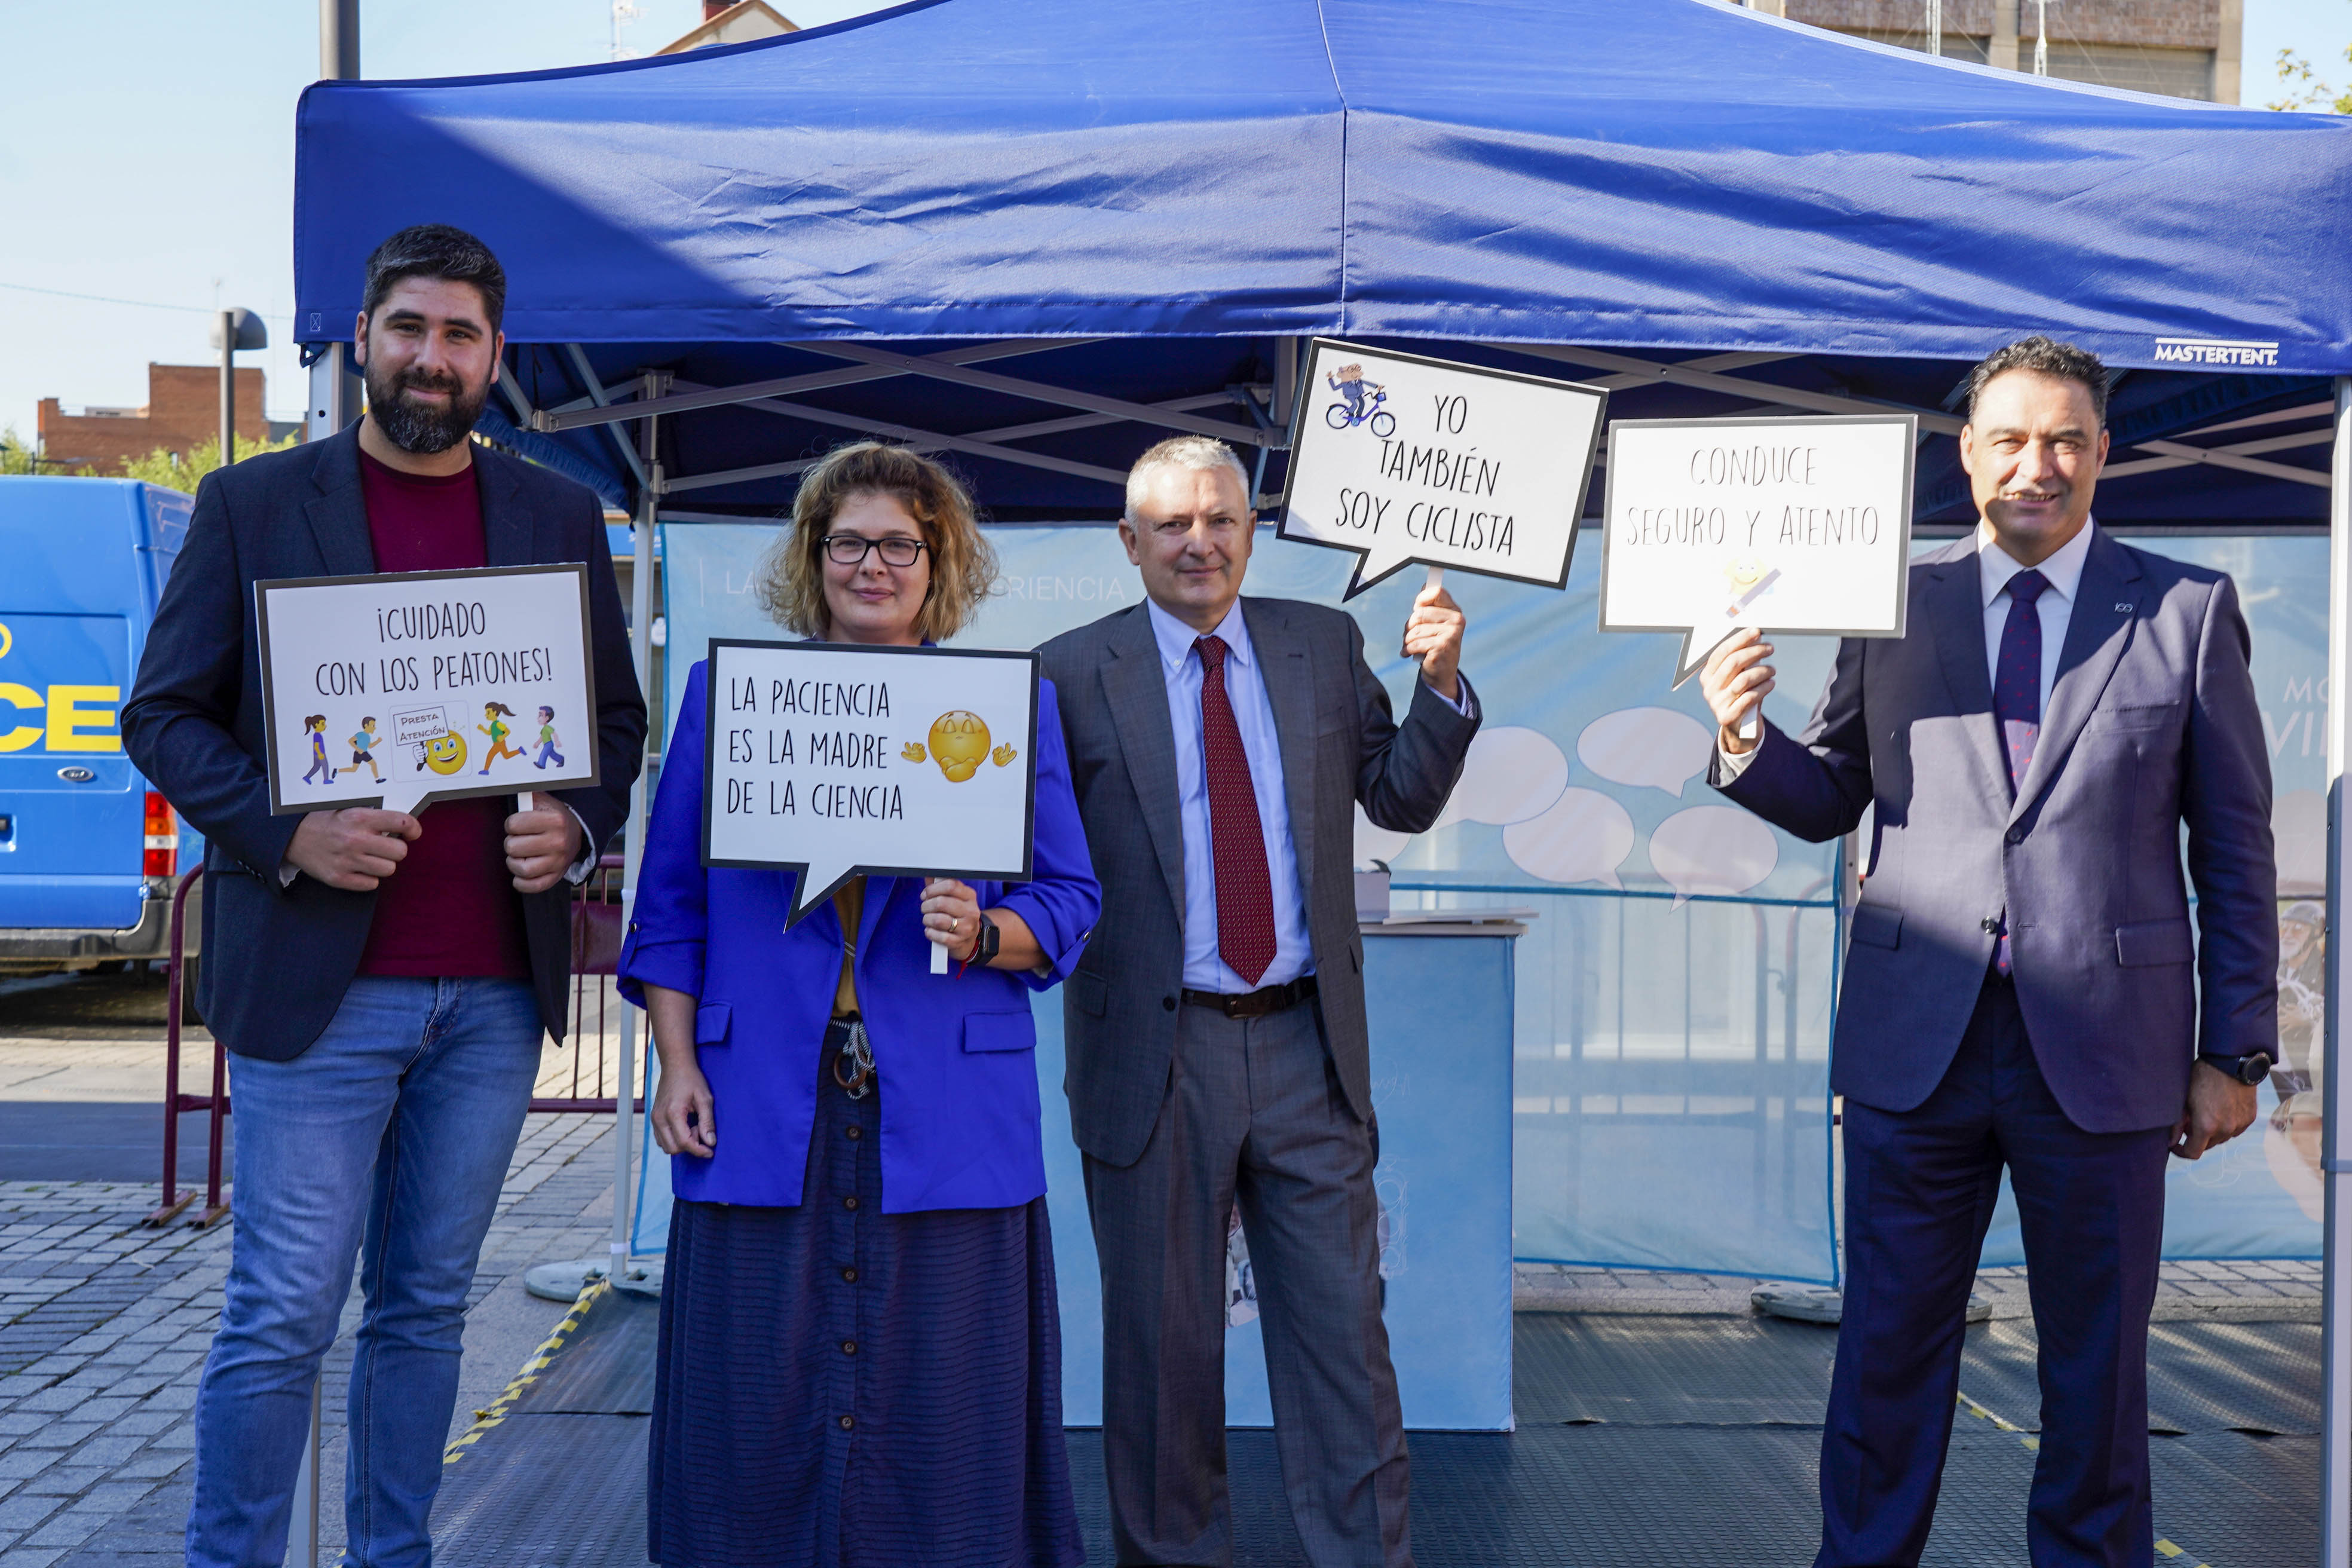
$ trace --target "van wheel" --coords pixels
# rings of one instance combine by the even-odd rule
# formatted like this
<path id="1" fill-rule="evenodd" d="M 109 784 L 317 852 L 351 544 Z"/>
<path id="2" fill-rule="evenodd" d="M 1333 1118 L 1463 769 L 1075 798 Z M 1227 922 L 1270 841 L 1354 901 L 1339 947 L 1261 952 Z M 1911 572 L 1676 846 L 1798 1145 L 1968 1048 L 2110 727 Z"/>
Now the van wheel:
<path id="1" fill-rule="evenodd" d="M 198 1012 L 195 1000 L 202 960 L 199 956 L 183 960 L 181 1010 L 181 1022 L 184 1026 L 202 1026 L 204 1022 Z"/>

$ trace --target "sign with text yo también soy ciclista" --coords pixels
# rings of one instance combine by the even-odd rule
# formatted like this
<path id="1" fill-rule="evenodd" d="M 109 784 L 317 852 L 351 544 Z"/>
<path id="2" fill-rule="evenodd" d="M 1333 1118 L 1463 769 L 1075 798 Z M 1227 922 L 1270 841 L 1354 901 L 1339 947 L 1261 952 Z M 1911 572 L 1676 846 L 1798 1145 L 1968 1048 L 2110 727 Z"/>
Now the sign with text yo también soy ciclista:
<path id="1" fill-rule="evenodd" d="M 1680 632 L 1685 637 L 1675 676 L 1679 686 L 1725 637 L 1745 626 L 1790 633 L 1899 638 L 1906 625 L 1916 419 L 1908 414 L 1806 417 L 1617 421 L 1609 431 L 1600 628 L 1605 632 Z"/>
<path id="2" fill-rule="evenodd" d="M 794 923 L 856 874 L 1024 881 L 1031 877 L 1039 664 L 1034 653 L 713 639 L 707 662 L 707 746 L 703 858 L 706 866 L 782 868 L 798 872 L 786 923 Z"/>
<path id="3" fill-rule="evenodd" d="M 586 567 L 570 564 L 266 581 L 255 584 L 273 811 L 281 815 L 359 805 L 413 812 L 443 799 L 594 785 L 599 778 L 595 696 L 589 647 Z"/>
<path id="4" fill-rule="evenodd" d="M 1280 537 L 1355 552 L 1360 556 L 1344 596 L 1350 597 L 1411 563 L 1450 567 L 1557 587 L 1564 586 L 1605 412 L 1608 393 L 1599 387 L 1317 339 L 1307 358 L 1297 408 Z"/>

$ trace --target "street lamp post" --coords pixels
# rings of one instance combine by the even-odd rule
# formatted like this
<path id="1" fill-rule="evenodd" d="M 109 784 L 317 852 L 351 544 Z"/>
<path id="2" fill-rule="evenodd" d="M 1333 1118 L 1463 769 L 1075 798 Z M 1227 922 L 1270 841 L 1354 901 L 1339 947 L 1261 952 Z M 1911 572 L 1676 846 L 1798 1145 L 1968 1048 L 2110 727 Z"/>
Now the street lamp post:
<path id="1" fill-rule="evenodd" d="M 266 326 L 261 317 L 241 307 L 221 310 L 212 330 L 212 344 L 219 353 L 219 466 L 225 468 L 235 460 L 235 406 L 234 354 L 240 350 L 259 350 L 268 346 Z"/>

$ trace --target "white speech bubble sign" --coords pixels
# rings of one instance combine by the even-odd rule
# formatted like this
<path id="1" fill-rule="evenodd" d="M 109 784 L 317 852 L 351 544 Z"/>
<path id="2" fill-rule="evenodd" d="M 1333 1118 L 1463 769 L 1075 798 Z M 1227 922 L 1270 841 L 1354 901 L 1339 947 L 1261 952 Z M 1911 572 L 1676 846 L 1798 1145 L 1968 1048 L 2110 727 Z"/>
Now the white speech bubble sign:
<path id="1" fill-rule="evenodd" d="M 1536 816 L 1550 805 L 1567 786 L 1569 771 L 1567 757 L 1549 737 L 1529 727 L 1504 726 L 1478 731 L 1468 748 L 1461 775 L 1432 830 L 1465 820 L 1504 826 Z"/>
<path id="2" fill-rule="evenodd" d="M 1352 841 L 1352 865 L 1359 869 L 1369 869 L 1376 861 L 1384 866 L 1391 863 L 1411 840 L 1412 835 L 1383 828 L 1372 823 L 1360 803 L 1355 808 Z"/>
<path id="3" fill-rule="evenodd" d="M 1676 892 L 1674 907 L 1678 909 L 1695 895 L 1737 896 L 1762 883 L 1778 866 L 1779 846 L 1769 826 L 1745 810 L 1729 806 L 1696 806 L 1674 814 L 1652 830 L 1649 853 L 1654 869 Z"/>
<path id="4" fill-rule="evenodd" d="M 1024 880 L 1031 877 L 1039 661 L 1033 653 L 711 639 L 708 662 L 704 865 L 796 870 L 788 925 L 796 922 L 854 875 L 950 877 L 971 880 Z"/>
<path id="5" fill-rule="evenodd" d="M 415 813 L 438 800 L 593 786 L 600 778 L 586 566 L 567 564 L 258 582 L 255 593 L 273 813 L 285 814 L 367 805 Z"/>
<path id="6" fill-rule="evenodd" d="M 1683 684 L 1724 637 L 1747 626 L 1786 633 L 1897 638 L 1906 626 L 1916 416 L 1905 414 L 1783 418 L 1616 421 L 1609 429 L 1600 627 L 1606 632 L 1680 632 L 1675 685 Z"/>
<path id="7" fill-rule="evenodd" d="M 1647 706 L 1616 710 L 1593 721 L 1579 734 L 1577 757 L 1590 771 L 1612 782 L 1636 787 L 1654 787 L 1678 798 L 1691 779 L 1705 772 L 1713 757 L 1714 739 L 1697 721 L 1676 710 Z"/>
<path id="8" fill-rule="evenodd" d="M 1623 889 L 1618 869 L 1631 854 L 1637 836 L 1630 815 L 1622 805 L 1604 793 L 1580 788 L 1566 789 L 1547 810 L 1534 817 L 1506 826 L 1503 836 L 1506 851 L 1518 868 L 1549 881 L 1564 884 L 1598 881 L 1615 890 Z"/>
<path id="9" fill-rule="evenodd" d="M 1296 407 L 1280 537 L 1349 551 L 1360 556 L 1344 596 L 1350 597 L 1412 563 L 1452 567 L 1518 581 L 1564 587 L 1606 406 L 1605 389 L 1317 338 L 1308 355 Z"/>

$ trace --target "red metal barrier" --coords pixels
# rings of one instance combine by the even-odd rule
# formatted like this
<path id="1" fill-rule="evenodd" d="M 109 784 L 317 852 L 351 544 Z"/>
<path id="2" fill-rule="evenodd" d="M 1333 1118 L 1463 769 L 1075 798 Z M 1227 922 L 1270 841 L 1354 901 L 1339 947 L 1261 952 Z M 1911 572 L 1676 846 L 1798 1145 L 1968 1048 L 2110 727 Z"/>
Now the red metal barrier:
<path id="1" fill-rule="evenodd" d="M 532 1112 L 614 1112 L 619 1086 L 607 1080 L 606 1028 L 612 1009 L 604 981 L 615 974 L 624 938 L 621 899 L 622 855 L 602 855 L 595 870 L 581 884 L 572 906 L 572 1021 L 567 1047 L 573 1053 L 567 1096 L 533 1098 L 529 1108 Z M 587 1058 L 592 1010 L 594 1047 L 593 1069 Z M 591 988 L 595 993 L 593 1011 L 588 1004 Z"/>
<path id="2" fill-rule="evenodd" d="M 228 1214 L 228 1205 L 222 1201 L 222 1172 L 225 1119 L 229 1112 L 224 1046 L 215 1040 L 211 1094 L 199 1096 L 181 1093 L 180 1078 L 182 1023 L 185 984 L 185 901 L 204 873 L 200 864 L 178 879 L 170 912 L 166 1033 L 167 1058 L 164 1103 L 163 1203 L 142 1222 L 150 1227 L 167 1225 L 187 1208 L 196 1196 L 194 1189 L 180 1192 L 177 1183 L 178 1126 L 180 1114 L 191 1110 L 209 1110 L 209 1148 L 205 1207 L 192 1223 L 208 1227 Z"/>

